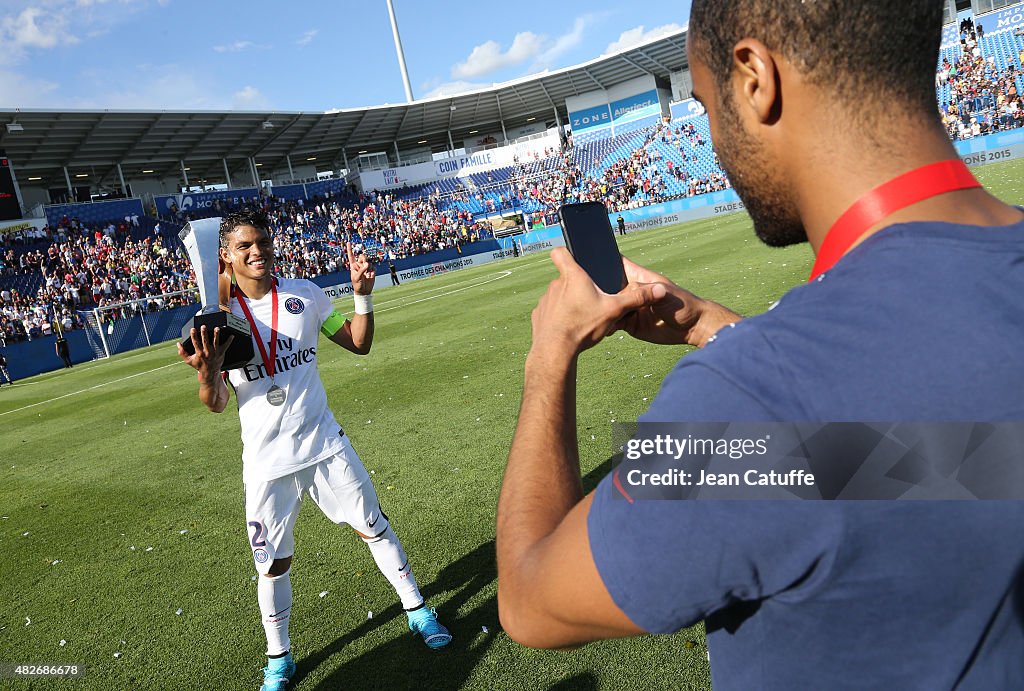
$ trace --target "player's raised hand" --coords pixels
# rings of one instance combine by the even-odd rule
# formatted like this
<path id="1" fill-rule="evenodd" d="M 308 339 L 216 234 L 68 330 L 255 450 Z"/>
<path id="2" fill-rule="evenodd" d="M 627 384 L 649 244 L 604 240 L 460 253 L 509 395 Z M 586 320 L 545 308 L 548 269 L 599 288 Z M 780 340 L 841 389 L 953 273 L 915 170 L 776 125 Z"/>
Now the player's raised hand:
<path id="1" fill-rule="evenodd" d="M 190 333 L 194 351 L 192 355 L 188 354 L 179 342 L 177 345 L 179 356 L 188 364 L 199 372 L 200 377 L 210 380 L 221 371 L 227 351 L 234 339 L 233 335 L 222 341 L 220 337 L 220 327 L 216 328 L 211 331 L 205 325 L 199 330 L 192 328 Z"/>
<path id="2" fill-rule="evenodd" d="M 351 242 L 346 242 L 346 249 L 353 290 L 356 294 L 363 295 L 368 295 L 372 292 L 375 281 L 375 270 L 364 253 L 358 255 L 354 254 Z"/>
<path id="3" fill-rule="evenodd" d="M 618 326 L 637 339 L 661 345 L 691 345 L 703 348 L 719 330 L 727 325 L 742 320 L 741 316 L 717 303 L 703 299 L 680 287 L 662 275 L 634 263 L 623 257 L 623 263 L 629 286 L 638 285 L 662 285 L 665 290 L 664 297 L 627 315 L 619 322 Z"/>

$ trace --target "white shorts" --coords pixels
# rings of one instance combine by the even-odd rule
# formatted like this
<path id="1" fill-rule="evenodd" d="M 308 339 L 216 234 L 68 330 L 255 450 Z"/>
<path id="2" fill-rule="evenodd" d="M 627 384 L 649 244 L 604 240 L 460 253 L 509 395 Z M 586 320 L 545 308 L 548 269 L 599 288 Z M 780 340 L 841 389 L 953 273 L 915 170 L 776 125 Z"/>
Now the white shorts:
<path id="1" fill-rule="evenodd" d="M 294 527 L 304 495 L 308 495 L 331 521 L 340 525 L 347 524 L 364 536 L 374 537 L 388 529 L 388 519 L 381 509 L 372 481 L 346 435 L 342 440 L 344 446 L 341 452 L 316 464 L 286 476 L 265 482 L 246 484 L 245 489 L 245 511 L 250 545 L 257 572 L 266 575 L 275 559 L 289 557 L 294 554 Z"/>

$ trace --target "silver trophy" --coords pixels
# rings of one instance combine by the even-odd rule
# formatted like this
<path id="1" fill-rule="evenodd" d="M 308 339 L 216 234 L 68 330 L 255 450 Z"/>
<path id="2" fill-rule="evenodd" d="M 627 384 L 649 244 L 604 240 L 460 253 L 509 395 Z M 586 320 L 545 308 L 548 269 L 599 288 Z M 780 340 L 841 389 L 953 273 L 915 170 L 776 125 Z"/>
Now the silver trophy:
<path id="1" fill-rule="evenodd" d="M 182 347 L 190 355 L 195 352 L 189 330 L 194 327 L 199 331 L 206 325 L 208 333 L 220 327 L 220 342 L 231 336 L 235 337 L 225 356 L 223 370 L 235 369 L 245 366 L 255 356 L 250 325 L 246 320 L 232 313 L 230 307 L 232 275 L 229 267 L 224 267 L 219 255 L 220 241 L 219 237 L 220 217 L 189 221 L 180 232 L 179 237 L 187 252 L 195 274 L 202 306 L 191 324 L 186 324 L 182 331 Z"/>

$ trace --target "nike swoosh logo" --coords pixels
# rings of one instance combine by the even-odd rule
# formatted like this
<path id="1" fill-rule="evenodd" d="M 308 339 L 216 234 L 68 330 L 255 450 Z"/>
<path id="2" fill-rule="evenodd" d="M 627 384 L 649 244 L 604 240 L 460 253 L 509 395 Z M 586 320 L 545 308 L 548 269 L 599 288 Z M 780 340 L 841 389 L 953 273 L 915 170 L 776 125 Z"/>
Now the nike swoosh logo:
<path id="1" fill-rule="evenodd" d="M 368 523 L 368 527 L 373 528 L 377 521 L 379 520 L 380 514 L 378 514 L 378 516 Z"/>

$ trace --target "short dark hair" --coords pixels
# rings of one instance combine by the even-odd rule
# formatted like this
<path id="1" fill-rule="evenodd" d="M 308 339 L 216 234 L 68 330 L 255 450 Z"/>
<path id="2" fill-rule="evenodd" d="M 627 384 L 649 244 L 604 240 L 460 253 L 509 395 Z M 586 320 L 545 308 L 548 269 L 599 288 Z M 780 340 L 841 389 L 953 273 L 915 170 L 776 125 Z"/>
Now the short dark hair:
<path id="1" fill-rule="evenodd" d="M 711 70 L 721 90 L 732 73 L 732 49 L 743 37 L 756 39 L 783 55 L 815 86 L 832 91 L 837 99 L 852 103 L 865 99 L 875 108 L 880 100 L 890 99 L 898 113 L 910 106 L 932 115 L 937 108 L 934 79 L 940 48 L 944 0 L 939 0 L 715 0 L 693 0 L 689 33 L 697 55 Z"/>
<path id="2" fill-rule="evenodd" d="M 266 215 L 261 211 L 253 209 L 243 209 L 229 214 L 222 219 L 219 230 L 220 246 L 226 248 L 228 245 L 227 237 L 236 230 L 239 226 L 250 226 L 265 231 L 270 237 L 270 224 Z"/>

